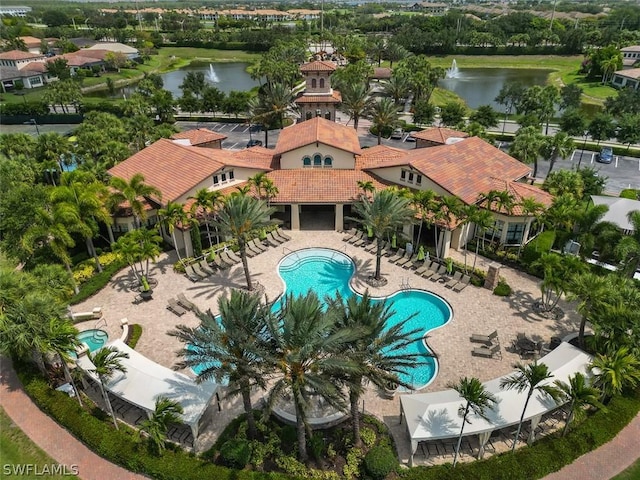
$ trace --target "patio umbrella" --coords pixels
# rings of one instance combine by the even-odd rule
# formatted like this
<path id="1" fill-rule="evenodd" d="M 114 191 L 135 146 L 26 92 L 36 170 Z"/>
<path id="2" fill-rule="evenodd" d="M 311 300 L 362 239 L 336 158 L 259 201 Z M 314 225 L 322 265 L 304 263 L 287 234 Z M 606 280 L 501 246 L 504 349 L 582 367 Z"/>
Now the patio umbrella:
<path id="1" fill-rule="evenodd" d="M 418 250 L 417 257 L 418 262 L 419 261 L 421 261 L 425 259 L 425 255 L 424 246 L 422 245 L 421 244 Z"/>
<path id="2" fill-rule="evenodd" d="M 368 236 L 369 238 L 373 237 L 373 230 L 371 226 L 367 226 L 367 230 Z"/>
<path id="3" fill-rule="evenodd" d="M 396 247 L 397 249 L 397 238 L 395 233 L 394 233 L 391 240 L 391 247 L 395 249 Z"/>
<path id="4" fill-rule="evenodd" d="M 260 231 L 259 236 L 260 240 L 265 240 L 267 238 L 267 234 L 265 229 L 264 228 Z"/>

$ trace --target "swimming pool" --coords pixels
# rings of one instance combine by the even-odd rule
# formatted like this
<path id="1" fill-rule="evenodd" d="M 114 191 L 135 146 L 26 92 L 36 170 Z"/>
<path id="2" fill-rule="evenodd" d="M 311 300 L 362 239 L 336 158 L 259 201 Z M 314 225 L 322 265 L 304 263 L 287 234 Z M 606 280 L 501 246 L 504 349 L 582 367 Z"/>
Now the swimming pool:
<path id="1" fill-rule="evenodd" d="M 90 329 L 80 332 L 77 336 L 78 340 L 82 343 L 86 344 L 90 352 L 93 352 L 103 347 L 106 343 L 108 339 L 108 334 L 106 331 L 99 329 Z"/>
<path id="2" fill-rule="evenodd" d="M 349 256 L 339 251 L 326 248 L 310 248 L 293 252 L 282 259 L 278 266 L 278 272 L 285 284 L 285 294 L 304 295 L 310 290 L 314 291 L 322 301 L 326 296 L 335 297 L 336 290 L 345 298 L 358 294 L 351 289 L 349 282 L 355 271 L 355 265 Z M 418 329 L 423 333 L 406 349 L 406 353 L 415 353 L 426 355 L 428 351 L 425 341 L 425 336 L 429 331 L 442 327 L 452 318 L 452 310 L 448 303 L 440 297 L 424 290 L 411 289 L 397 292 L 387 297 L 378 297 L 375 301 L 388 302 L 394 314 L 390 319 L 391 326 L 401 322 L 411 315 L 418 312 L 405 326 L 406 331 Z M 410 370 L 400 376 L 402 380 L 412 385 L 415 390 L 425 388 L 437 375 L 438 364 L 435 358 L 425 356 L 425 364 Z"/>

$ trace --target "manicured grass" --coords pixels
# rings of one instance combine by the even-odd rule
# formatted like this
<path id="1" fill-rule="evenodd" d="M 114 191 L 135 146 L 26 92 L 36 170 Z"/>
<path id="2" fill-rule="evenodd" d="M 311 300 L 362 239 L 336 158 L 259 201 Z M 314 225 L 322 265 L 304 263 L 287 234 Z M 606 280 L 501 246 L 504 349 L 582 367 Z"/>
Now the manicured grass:
<path id="1" fill-rule="evenodd" d="M 253 63 L 257 61 L 261 58 L 261 54 L 248 52 L 237 50 L 220 50 L 190 47 L 163 47 L 158 51 L 158 55 L 161 59 L 162 67 L 176 65 L 184 66 L 194 61 L 227 63 L 232 62 L 242 62 Z M 170 58 L 175 56 L 175 59 Z"/>
<path id="2" fill-rule="evenodd" d="M 433 104 L 441 107 L 448 103 L 452 101 L 456 101 L 465 104 L 464 100 L 454 92 L 438 87 L 433 92 L 430 101 Z"/>
<path id="3" fill-rule="evenodd" d="M 611 480 L 636 480 L 640 479 L 640 460 L 638 460 L 628 468 L 618 475 Z"/>
<path id="4" fill-rule="evenodd" d="M 51 458 L 35 444 L 15 425 L 1 407 L 0 409 L 0 458 L 2 458 L 3 470 L 3 474 L 6 473 L 5 465 L 13 466 L 26 465 L 31 465 L 38 466 L 38 471 L 41 473 L 43 468 L 51 468 L 52 465 L 57 465 L 57 462 Z M 77 476 L 46 475 L 46 478 L 52 479 L 77 479 Z M 45 478 L 41 475 L 37 476 L 33 475 L 20 475 L 19 478 L 28 479 Z M 68 465 L 67 472 L 70 468 Z M 7 478 L 11 478 L 10 474 Z"/>

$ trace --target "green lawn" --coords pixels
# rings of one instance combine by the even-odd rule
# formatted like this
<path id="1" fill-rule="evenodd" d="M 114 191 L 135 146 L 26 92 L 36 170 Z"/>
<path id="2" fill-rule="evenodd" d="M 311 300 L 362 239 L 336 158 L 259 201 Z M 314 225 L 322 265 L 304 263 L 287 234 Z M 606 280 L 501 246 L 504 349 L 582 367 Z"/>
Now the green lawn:
<path id="1" fill-rule="evenodd" d="M 618 475 L 614 477 L 610 480 L 640 480 L 640 460 L 638 460 L 628 468 Z"/>
<path id="2" fill-rule="evenodd" d="M 57 462 L 51 458 L 30 440 L 11 420 L 1 407 L 0 410 L 0 458 L 2 458 L 2 465 L 3 469 L 2 476 L 6 473 L 5 466 L 18 465 L 38 465 L 39 474 L 43 472 L 42 468 L 47 468 L 51 469 L 53 465 L 57 466 Z M 75 476 L 51 475 L 35 475 L 19 475 L 20 479 L 39 479 L 43 478 L 54 479 L 75 479 L 79 478 Z M 7 478 L 18 478 L 18 475 L 15 476 L 8 475 Z M 66 471 L 70 471 L 69 465 Z"/>

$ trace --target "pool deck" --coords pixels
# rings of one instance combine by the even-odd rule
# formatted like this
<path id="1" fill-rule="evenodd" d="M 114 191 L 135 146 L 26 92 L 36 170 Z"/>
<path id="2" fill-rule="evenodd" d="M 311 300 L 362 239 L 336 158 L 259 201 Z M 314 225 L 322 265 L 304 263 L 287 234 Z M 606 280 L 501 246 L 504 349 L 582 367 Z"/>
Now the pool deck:
<path id="1" fill-rule="evenodd" d="M 261 283 L 269 300 L 277 298 L 284 291 L 284 285 L 276 272 L 276 266 L 282 257 L 298 249 L 313 247 L 333 248 L 349 255 L 357 267 L 350 285 L 360 294 L 368 288 L 372 296 L 384 296 L 392 294 L 408 283 L 411 288 L 423 289 L 442 296 L 453 308 L 454 318 L 444 327 L 428 332 L 428 345 L 440 358 L 438 375 L 421 393 L 446 389 L 448 384 L 457 382 L 460 376 L 474 376 L 484 381 L 512 372 L 512 364 L 522 359 L 507 348 L 519 332 L 548 342 L 552 336 L 561 337 L 578 329 L 579 317 L 572 307 L 562 300 L 559 305 L 565 312 L 564 318 L 557 320 L 544 318 L 534 313 L 531 306 L 539 297 L 539 279 L 503 266 L 500 273 L 512 288 L 512 295 L 506 298 L 494 296 L 491 291 L 470 285 L 460 293 L 454 292 L 443 285 L 417 276 L 410 270 L 391 264 L 383 256 L 381 270 L 388 283 L 382 288 L 369 288 L 365 280 L 375 269 L 375 256 L 342 241 L 343 235 L 333 231 L 287 231 L 293 240 L 248 260 L 253 281 Z M 144 328 L 136 350 L 156 362 L 168 367 L 174 367 L 181 344 L 166 333 L 179 324 L 196 327 L 199 321 L 191 311 L 179 318 L 166 309 L 168 300 L 182 292 L 202 310 L 210 309 L 217 314 L 217 299 L 234 288 L 246 287 L 242 265 L 237 266 L 196 283 L 173 271 L 172 266 L 177 257 L 174 251 L 161 256 L 152 268 L 151 277 L 159 281 L 153 292 L 153 301 L 135 302 L 136 292 L 129 288 L 133 280 L 128 268 L 119 272 L 105 288 L 93 297 L 74 307 L 75 312 L 101 306 L 107 329 L 111 340 L 121 336 L 120 319 L 126 317 L 130 324 L 137 323 Z M 398 395 L 392 400 L 383 399 L 376 389 L 368 388 L 363 398 L 365 410 L 386 422 L 394 436 L 401 461 L 407 462 L 410 454 L 410 443 L 405 424 L 399 424 L 400 403 Z M 243 412 L 239 396 L 231 399 L 222 398 L 222 412 L 211 406 L 205 415 L 196 447 L 199 452 L 210 447 L 230 420 Z M 474 333 L 487 335 L 494 330 L 498 330 L 502 359 L 473 358 L 470 351 L 475 347 L 468 339 Z M 97 322 L 93 320 L 76 324 L 80 330 L 94 328 Z M 488 261 L 479 257 L 476 267 L 486 269 Z M 463 261 L 462 253 L 452 251 L 452 258 Z M 264 392 L 255 392 L 253 400 L 258 401 L 264 396 Z M 469 252 L 468 263 L 472 265 L 474 254 Z"/>

